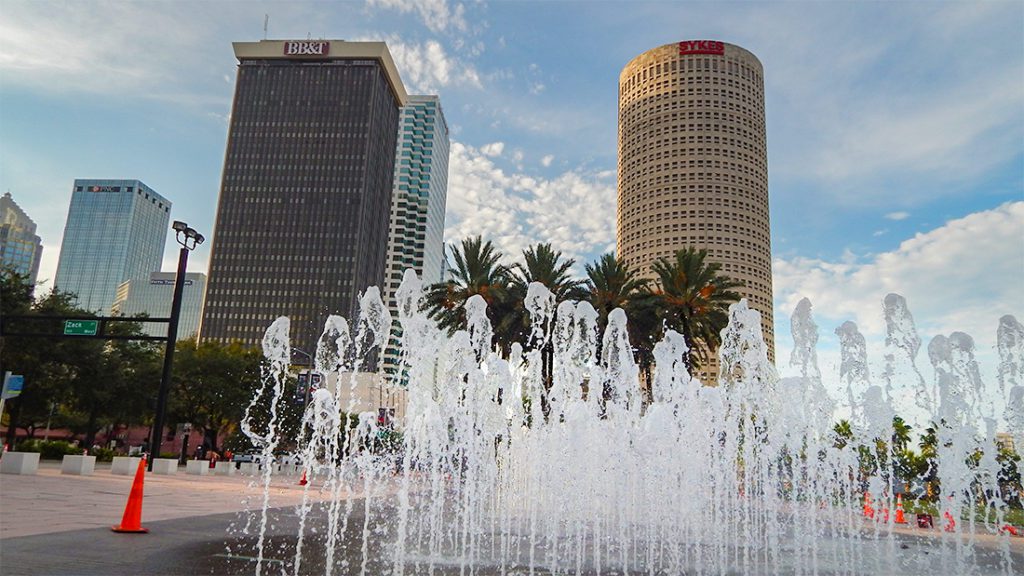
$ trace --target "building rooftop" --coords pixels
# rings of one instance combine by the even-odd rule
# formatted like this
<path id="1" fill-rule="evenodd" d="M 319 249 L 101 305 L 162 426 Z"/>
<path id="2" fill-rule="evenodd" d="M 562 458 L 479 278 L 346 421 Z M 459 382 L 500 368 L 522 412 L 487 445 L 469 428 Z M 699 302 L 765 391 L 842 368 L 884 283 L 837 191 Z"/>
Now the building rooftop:
<path id="1" fill-rule="evenodd" d="M 318 39 L 316 40 L 261 40 L 257 42 L 232 42 L 236 58 L 240 61 L 248 59 L 288 59 L 295 60 L 372 59 L 380 62 L 399 106 L 406 106 L 409 97 L 385 42 L 351 42 L 334 39 L 328 40 Z"/>

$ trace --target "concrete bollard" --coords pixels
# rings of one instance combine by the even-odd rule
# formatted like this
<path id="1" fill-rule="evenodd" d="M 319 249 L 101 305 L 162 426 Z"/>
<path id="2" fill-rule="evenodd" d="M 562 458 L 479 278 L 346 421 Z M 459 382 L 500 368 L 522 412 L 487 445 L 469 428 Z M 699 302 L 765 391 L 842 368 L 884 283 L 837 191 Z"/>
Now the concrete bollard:
<path id="1" fill-rule="evenodd" d="M 234 475 L 235 471 L 235 466 L 233 462 L 226 461 L 224 462 L 218 462 L 215 464 L 214 475 L 220 475 L 229 476 Z"/>
<path id="2" fill-rule="evenodd" d="M 210 474 L 209 462 L 205 460 L 189 460 L 186 464 L 186 474 L 191 475 L 198 475 L 202 476 Z"/>
<path id="3" fill-rule="evenodd" d="M 111 466 L 111 473 L 117 475 L 134 475 L 138 468 L 141 458 L 135 457 L 114 457 Z"/>
<path id="4" fill-rule="evenodd" d="M 36 475 L 38 468 L 40 454 L 32 452 L 6 452 L 0 460 L 0 473 L 24 475 Z"/>
<path id="5" fill-rule="evenodd" d="M 64 455 L 62 462 L 61 469 L 61 474 L 89 476 L 94 474 L 95 468 L 96 457 L 85 455 Z"/>
<path id="6" fill-rule="evenodd" d="M 153 459 L 153 468 L 152 472 L 155 474 L 168 475 L 176 474 L 178 467 L 178 459 L 161 458 Z"/>

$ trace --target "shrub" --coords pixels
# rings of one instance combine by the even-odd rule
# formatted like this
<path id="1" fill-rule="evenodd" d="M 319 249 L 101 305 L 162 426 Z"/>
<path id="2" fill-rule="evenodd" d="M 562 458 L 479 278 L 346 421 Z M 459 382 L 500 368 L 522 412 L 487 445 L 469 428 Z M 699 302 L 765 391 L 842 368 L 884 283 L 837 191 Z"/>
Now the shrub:
<path id="1" fill-rule="evenodd" d="M 16 445 L 16 451 L 21 452 L 34 452 L 36 453 L 41 452 L 41 447 L 42 441 L 35 439 L 30 439 L 28 440 L 24 440 Z"/>
<path id="2" fill-rule="evenodd" d="M 90 452 L 90 455 L 96 456 L 97 462 L 111 462 L 115 454 L 114 450 L 107 448 L 96 448 Z"/>
<path id="3" fill-rule="evenodd" d="M 64 455 L 81 455 L 85 451 L 80 447 L 72 446 L 69 442 L 63 441 L 43 441 L 36 439 L 22 441 L 17 447 L 17 450 L 23 452 L 39 452 L 42 459 L 46 459 L 57 460 L 62 459 Z"/>

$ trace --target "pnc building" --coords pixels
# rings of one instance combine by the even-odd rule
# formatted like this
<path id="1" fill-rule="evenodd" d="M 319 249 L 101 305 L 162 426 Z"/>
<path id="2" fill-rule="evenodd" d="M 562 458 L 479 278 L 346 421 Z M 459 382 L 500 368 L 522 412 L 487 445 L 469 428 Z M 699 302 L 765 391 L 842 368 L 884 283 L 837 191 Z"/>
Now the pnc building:
<path id="1" fill-rule="evenodd" d="M 73 185 L 69 210 L 62 241 L 54 284 L 55 289 L 75 294 L 80 308 L 105 315 L 110 313 L 119 285 L 125 281 L 147 278 L 150 272 L 160 268 L 167 235 L 171 202 L 140 181 L 128 179 L 76 179 Z"/>
<path id="2" fill-rule="evenodd" d="M 762 317 L 763 333 L 770 358 L 774 358 L 771 254 L 763 70 L 758 58 L 740 46 L 714 41 L 686 41 L 657 47 L 637 56 L 623 68 L 619 80 L 617 256 L 644 277 L 653 279 L 650 264 L 662 257 L 671 259 L 677 250 L 687 247 L 708 250 L 708 261 L 720 263 L 722 273 L 742 282 L 746 286 L 737 290 Z M 717 375 L 717 365 L 706 366 L 702 380 L 714 382 Z"/>
<path id="3" fill-rule="evenodd" d="M 383 42 L 307 41 L 266 41 L 233 43 L 238 71 L 210 261 L 207 290 L 200 332 L 200 338 L 257 345 L 273 319 L 284 314 L 291 318 L 293 346 L 312 355 L 327 315 L 339 313 L 352 319 L 360 292 L 384 280 L 396 138 L 400 109 L 406 103 L 407 95 L 388 49 Z"/>

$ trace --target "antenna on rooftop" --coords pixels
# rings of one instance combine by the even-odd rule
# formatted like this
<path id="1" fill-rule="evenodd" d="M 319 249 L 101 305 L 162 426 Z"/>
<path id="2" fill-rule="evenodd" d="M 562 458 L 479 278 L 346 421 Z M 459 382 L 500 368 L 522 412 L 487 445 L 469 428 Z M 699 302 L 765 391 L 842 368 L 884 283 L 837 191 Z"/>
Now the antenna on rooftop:
<path id="1" fill-rule="evenodd" d="M 269 15 L 268 12 L 265 16 L 263 28 L 264 34 L 264 40 L 268 39 L 267 38 L 268 30 L 269 19 Z"/>

